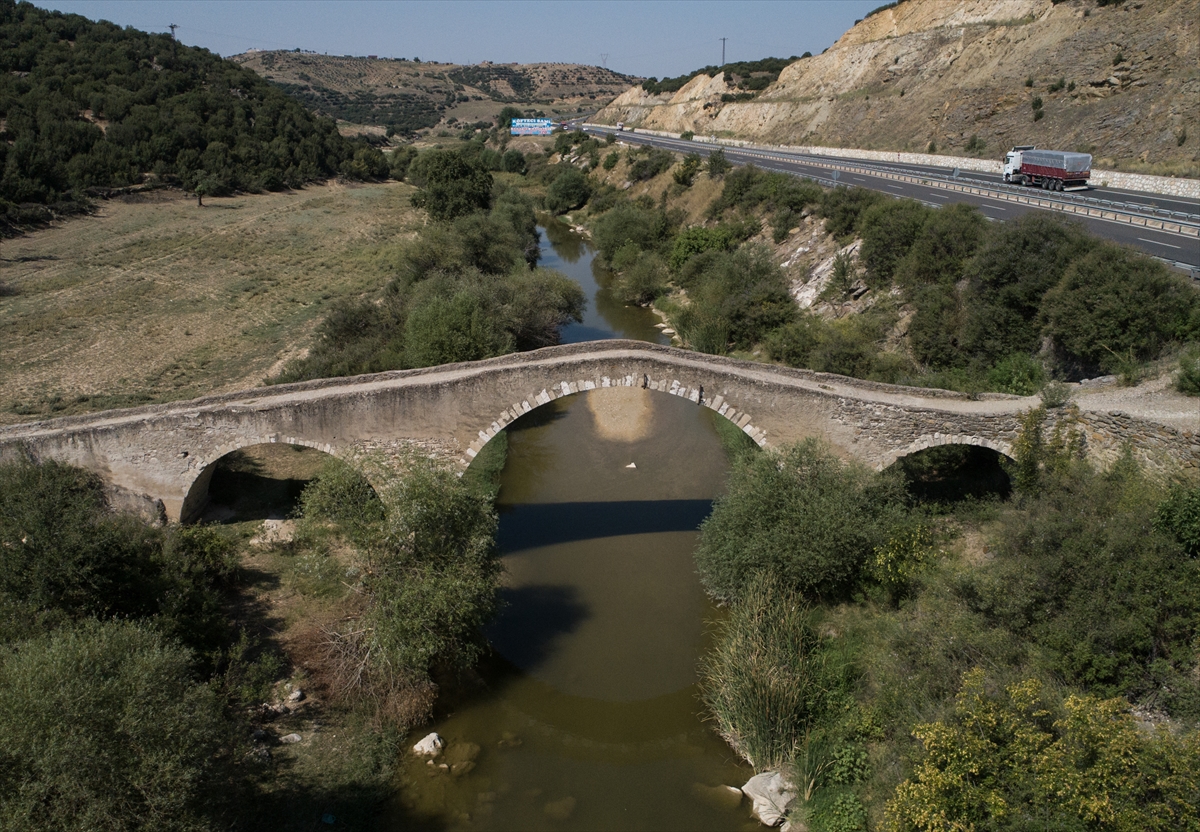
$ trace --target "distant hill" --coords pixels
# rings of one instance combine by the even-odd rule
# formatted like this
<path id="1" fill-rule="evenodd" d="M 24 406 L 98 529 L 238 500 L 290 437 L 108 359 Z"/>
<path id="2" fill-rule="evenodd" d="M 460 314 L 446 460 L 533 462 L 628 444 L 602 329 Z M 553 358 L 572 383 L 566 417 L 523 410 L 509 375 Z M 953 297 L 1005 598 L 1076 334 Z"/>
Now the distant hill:
<path id="1" fill-rule="evenodd" d="M 641 79 L 594 66 L 546 63 L 525 65 L 489 63 L 462 65 L 399 59 L 321 55 L 309 52 L 253 51 L 230 58 L 242 66 L 251 69 L 312 110 L 351 125 L 370 125 L 406 135 L 442 124 L 469 123 L 491 117 L 505 104 L 543 111 L 547 116 L 598 108 Z"/>
<path id="2" fill-rule="evenodd" d="M 182 45 L 167 35 L 151 34 L 80 16 L 42 10 L 28 3 L 0 0 L 0 228 L 12 228 L 80 208 L 88 193 L 136 185 L 152 178 L 214 193 L 278 189 L 334 175 L 354 161 L 357 146 L 340 135 L 332 121 L 318 118 L 253 72 L 202 49 Z"/>
<path id="3" fill-rule="evenodd" d="M 760 91 L 743 91 L 719 72 L 699 75 L 677 90 L 631 87 L 595 118 L 600 122 L 784 144 L 922 151 L 932 144 L 942 153 L 996 157 L 1016 143 L 1092 152 L 1097 167 L 1200 177 L 1200 0 L 1061 0 L 909 0 L 884 6 L 860 21 L 826 52 L 793 62 Z"/>

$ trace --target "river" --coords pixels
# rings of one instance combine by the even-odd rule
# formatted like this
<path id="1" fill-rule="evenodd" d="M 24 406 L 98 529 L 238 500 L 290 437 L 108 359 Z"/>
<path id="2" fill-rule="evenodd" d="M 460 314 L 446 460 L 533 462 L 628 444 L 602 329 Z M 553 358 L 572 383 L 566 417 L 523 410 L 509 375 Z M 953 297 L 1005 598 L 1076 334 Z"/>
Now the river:
<path id="1" fill-rule="evenodd" d="M 496 654 L 483 665 L 481 684 L 441 704 L 433 729 L 449 742 L 444 760 L 459 763 L 460 776 L 407 757 L 400 800 L 408 820 L 452 830 L 721 830 L 758 828 L 745 809 L 732 806 L 721 785 L 741 785 L 751 773 L 705 723 L 696 685 L 696 663 L 706 644 L 708 623 L 719 615 L 701 591 L 693 561 L 698 527 L 727 478 L 728 462 L 708 409 L 676 397 L 623 388 L 593 391 L 555 401 L 512 424 L 499 497 L 499 546 L 505 566 L 504 609 L 487 632 Z M 651 311 L 623 305 L 605 291 L 606 277 L 585 240 L 560 223 L 546 222 L 542 265 L 563 271 L 584 286 L 590 304 L 583 322 L 564 329 L 566 343 L 620 337 L 667 343 Z"/>

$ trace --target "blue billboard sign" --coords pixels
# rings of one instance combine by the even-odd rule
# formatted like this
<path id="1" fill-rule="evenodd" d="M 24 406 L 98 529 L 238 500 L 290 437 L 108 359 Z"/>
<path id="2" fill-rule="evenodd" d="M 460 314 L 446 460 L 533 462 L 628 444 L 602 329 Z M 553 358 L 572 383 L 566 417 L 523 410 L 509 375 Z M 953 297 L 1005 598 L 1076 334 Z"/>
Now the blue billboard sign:
<path id="1" fill-rule="evenodd" d="M 511 122 L 511 135 L 551 135 L 553 128 L 553 122 L 549 119 L 513 119 Z"/>

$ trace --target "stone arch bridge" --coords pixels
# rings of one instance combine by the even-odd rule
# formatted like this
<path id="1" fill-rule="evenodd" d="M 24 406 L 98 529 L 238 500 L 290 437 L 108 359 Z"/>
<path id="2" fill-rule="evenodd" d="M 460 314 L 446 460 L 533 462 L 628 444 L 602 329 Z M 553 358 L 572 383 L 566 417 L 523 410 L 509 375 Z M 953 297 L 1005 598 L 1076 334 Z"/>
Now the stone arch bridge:
<path id="1" fill-rule="evenodd" d="M 463 469 L 490 438 L 522 414 L 560 397 L 604 387 L 634 387 L 686 398 L 727 418 L 764 448 L 818 436 L 844 455 L 880 470 L 906 454 L 941 444 L 972 444 L 1010 455 L 1020 416 L 1039 400 L 992 394 L 972 397 L 951 392 L 895 386 L 696 353 L 642 342 L 613 340 L 555 347 L 475 362 L 276 386 L 188 401 L 62 418 L 0 428 L 0 459 L 53 459 L 91 469 L 104 478 L 115 505 L 145 511 L 154 506 L 170 520 L 189 520 L 203 507 L 215 462 L 226 454 L 249 445 L 279 442 L 313 447 L 349 461 L 378 452 L 393 459 L 414 451 Z M 1088 454 L 1103 464 L 1114 459 L 1126 445 L 1153 468 L 1200 468 L 1200 407 L 1193 423 L 1141 418 L 1083 407 L 1078 414 Z"/>

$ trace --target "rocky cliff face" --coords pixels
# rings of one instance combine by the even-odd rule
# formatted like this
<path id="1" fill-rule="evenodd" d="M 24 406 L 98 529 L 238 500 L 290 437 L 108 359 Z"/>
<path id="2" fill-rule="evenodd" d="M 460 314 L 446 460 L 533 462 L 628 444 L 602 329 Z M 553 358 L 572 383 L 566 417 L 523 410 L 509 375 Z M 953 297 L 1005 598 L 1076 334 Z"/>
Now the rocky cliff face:
<path id="1" fill-rule="evenodd" d="M 997 157 L 1015 143 L 1093 152 L 1097 166 L 1200 177 L 1200 0 L 1132 0 L 1100 8 L 1091 0 L 909 0 L 857 23 L 827 52 L 789 65 L 776 82 L 749 102 L 721 102 L 722 94 L 733 92 L 722 79 L 700 76 L 673 95 L 651 96 L 639 87 L 630 88 L 598 115 L 596 121 L 678 132 L 686 131 L 769 143 L 924 151 L 932 141 L 940 152 Z"/>

